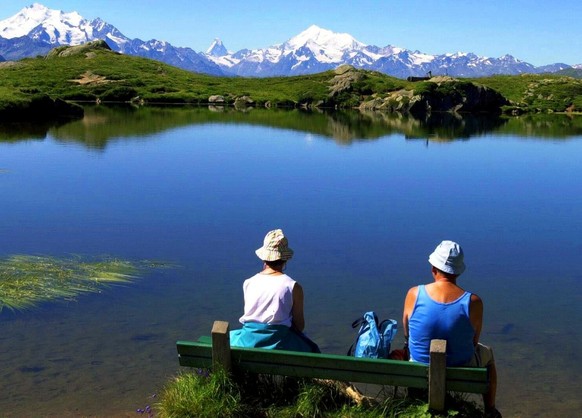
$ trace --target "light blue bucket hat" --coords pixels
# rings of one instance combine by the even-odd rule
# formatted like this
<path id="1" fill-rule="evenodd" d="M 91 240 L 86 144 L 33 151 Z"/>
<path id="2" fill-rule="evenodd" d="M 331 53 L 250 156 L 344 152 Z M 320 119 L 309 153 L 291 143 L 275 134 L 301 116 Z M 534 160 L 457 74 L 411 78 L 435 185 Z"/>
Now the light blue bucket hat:
<path id="1" fill-rule="evenodd" d="M 436 248 L 434 252 L 430 255 L 428 260 L 431 265 L 444 272 L 455 275 L 460 275 L 465 271 L 464 256 L 462 248 L 455 242 L 448 240 L 443 240 Z"/>

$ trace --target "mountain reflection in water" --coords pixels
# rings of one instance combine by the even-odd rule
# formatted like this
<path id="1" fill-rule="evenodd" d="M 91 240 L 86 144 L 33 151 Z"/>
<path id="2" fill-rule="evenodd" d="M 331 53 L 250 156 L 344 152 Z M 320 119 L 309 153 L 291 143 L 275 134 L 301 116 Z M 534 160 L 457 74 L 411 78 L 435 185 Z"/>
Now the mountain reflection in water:
<path id="1" fill-rule="evenodd" d="M 189 125 L 204 124 L 245 124 L 293 130 L 332 139 L 338 143 L 348 145 L 355 141 L 369 141 L 396 134 L 403 134 L 407 139 L 443 142 L 469 139 L 493 133 L 528 138 L 568 139 L 582 134 L 582 117 L 575 115 L 528 115 L 517 117 L 509 117 L 487 114 L 477 114 L 432 113 L 421 118 L 397 113 L 362 111 L 340 111 L 284 109 L 249 109 L 243 112 L 232 108 L 217 108 L 178 106 L 148 107 L 137 107 L 126 105 L 112 106 L 86 106 L 84 119 L 67 123 L 20 123 L 16 124 L 0 123 L 0 142 L 15 142 L 20 140 L 43 139 L 50 133 L 57 141 L 82 143 L 89 148 L 104 149 L 109 142 L 134 138 L 141 141 L 157 133 Z"/>

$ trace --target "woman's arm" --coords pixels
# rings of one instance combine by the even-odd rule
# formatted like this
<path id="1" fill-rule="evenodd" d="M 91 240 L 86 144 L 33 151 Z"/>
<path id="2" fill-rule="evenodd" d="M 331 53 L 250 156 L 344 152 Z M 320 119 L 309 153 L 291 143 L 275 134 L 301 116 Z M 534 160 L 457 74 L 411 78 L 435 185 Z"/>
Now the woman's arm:
<path id="1" fill-rule="evenodd" d="M 295 283 L 292 293 L 293 297 L 292 318 L 292 326 L 297 330 L 301 332 L 303 331 L 305 326 L 304 313 L 304 295 L 302 286 L 298 283 Z"/>

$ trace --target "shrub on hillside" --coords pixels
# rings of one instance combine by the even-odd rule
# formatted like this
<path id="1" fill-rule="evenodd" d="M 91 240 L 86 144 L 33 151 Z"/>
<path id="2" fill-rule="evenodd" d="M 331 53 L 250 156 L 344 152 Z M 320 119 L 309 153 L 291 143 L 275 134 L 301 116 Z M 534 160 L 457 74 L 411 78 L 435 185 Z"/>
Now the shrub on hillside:
<path id="1" fill-rule="evenodd" d="M 134 88 L 128 87 L 117 87 L 107 90 L 102 94 L 101 93 L 100 99 L 105 102 L 107 101 L 116 102 L 126 102 L 137 96 L 138 96 L 138 92 Z"/>

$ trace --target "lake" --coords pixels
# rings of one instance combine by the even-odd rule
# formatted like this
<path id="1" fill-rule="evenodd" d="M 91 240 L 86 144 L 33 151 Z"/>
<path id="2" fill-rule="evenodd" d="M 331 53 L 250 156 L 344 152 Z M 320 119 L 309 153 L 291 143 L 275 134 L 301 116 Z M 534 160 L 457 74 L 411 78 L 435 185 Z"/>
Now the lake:
<path id="1" fill-rule="evenodd" d="M 499 377 L 498 406 L 505 417 L 579 416 L 581 412 L 582 329 L 582 274 L 578 268 L 582 252 L 582 117 L 561 115 L 531 116 L 510 119 L 436 115 L 420 120 L 404 116 L 371 113 L 262 110 L 239 112 L 224 109 L 174 108 L 87 107 L 85 119 L 64 124 L 0 125 L 0 257 L 23 254 L 58 257 L 106 255 L 131 260 L 159 260 L 170 267 L 149 271 L 137 280 L 68 301 L 47 302 L 25 311 L 0 311 L 0 417 L 56 416 L 136 416 L 136 410 L 155 403 L 162 384 L 179 372 L 175 341 L 209 334 L 213 319 L 228 320 L 234 329 L 242 312 L 242 282 L 262 267 L 254 252 L 269 229 L 283 228 L 295 253 L 286 272 L 305 287 L 306 331 L 325 352 L 344 354 L 354 338 L 351 322 L 369 309 L 400 322 L 404 297 L 409 287 L 432 280 L 427 257 L 443 238 L 461 243 L 467 267 L 458 284 L 484 298 L 485 318 L 481 340 L 495 348 Z M 402 345 L 401 329 L 393 345 Z"/>

